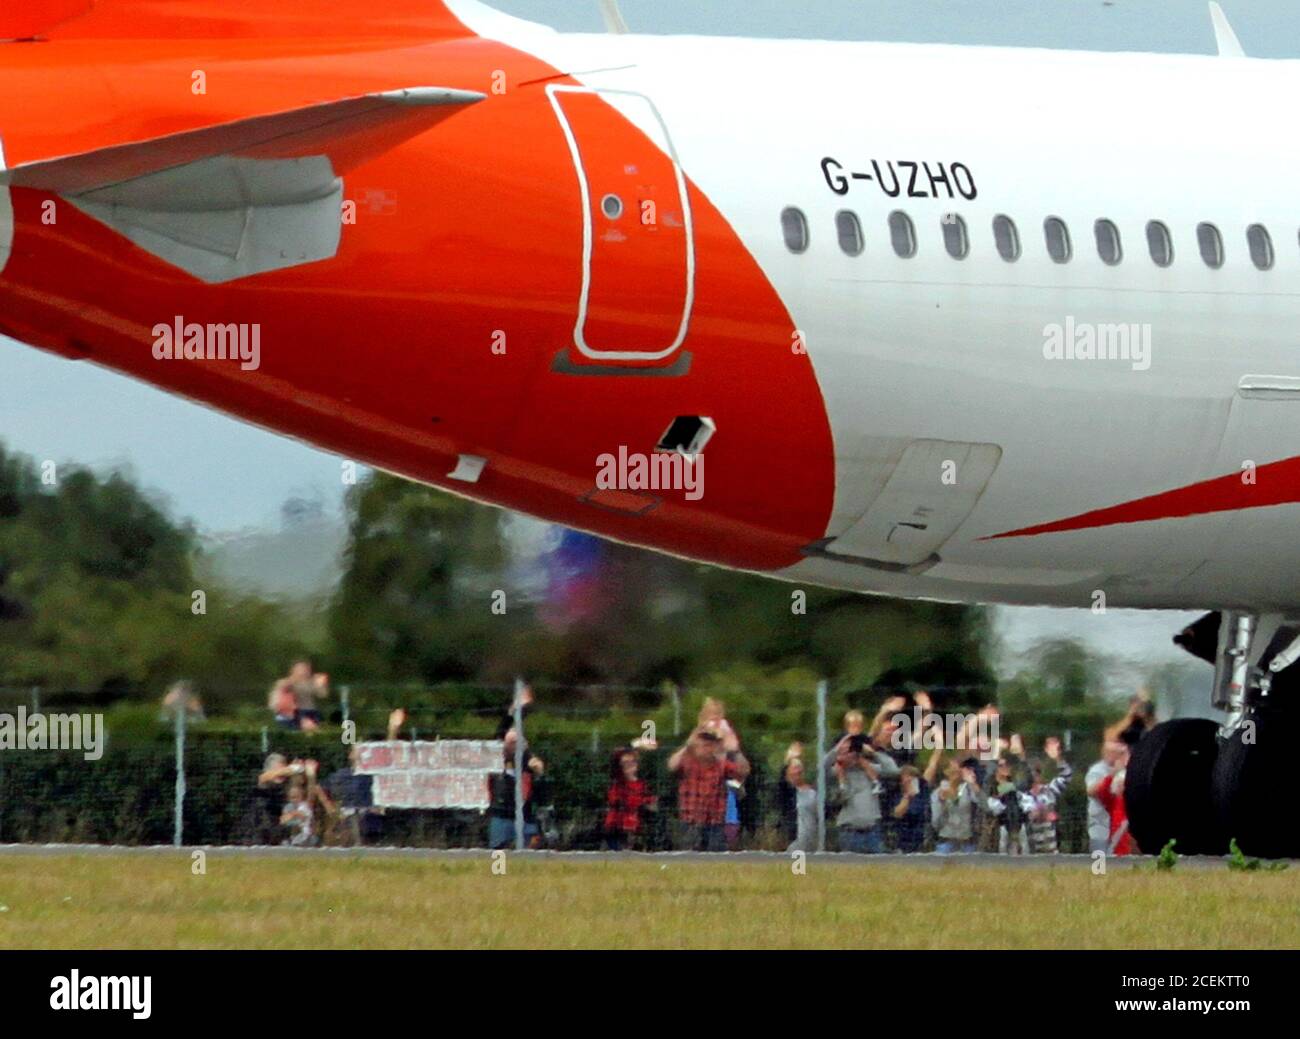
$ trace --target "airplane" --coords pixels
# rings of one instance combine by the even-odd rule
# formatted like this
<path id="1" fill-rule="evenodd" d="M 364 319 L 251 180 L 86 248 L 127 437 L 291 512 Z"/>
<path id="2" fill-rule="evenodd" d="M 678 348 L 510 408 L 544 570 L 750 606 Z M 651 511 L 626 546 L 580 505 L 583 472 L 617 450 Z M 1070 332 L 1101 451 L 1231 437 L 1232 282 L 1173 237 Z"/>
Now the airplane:
<path id="1" fill-rule="evenodd" d="M 1174 719 L 1155 728 L 1134 747 L 1126 793 L 1132 833 L 1144 851 L 1221 852 L 1231 836 L 1253 854 L 1299 854 L 1299 830 L 1280 806 L 1300 660 L 1300 209 L 1291 200 L 1299 146 L 1277 126 L 1276 104 L 1300 90 L 1300 62 L 1247 58 L 1218 5 L 1211 5 L 1218 55 L 1111 54 L 988 47 L 635 35 L 606 0 L 607 34 L 563 34 L 468 0 L 335 0 L 326 12 L 310 0 L 31 0 L 0 15 L 0 334 L 76 361 L 104 366 L 241 419 L 409 479 L 625 543 L 800 584 L 950 602 L 1206 610 L 1176 641 L 1215 667 L 1211 698 L 1223 719 Z"/>

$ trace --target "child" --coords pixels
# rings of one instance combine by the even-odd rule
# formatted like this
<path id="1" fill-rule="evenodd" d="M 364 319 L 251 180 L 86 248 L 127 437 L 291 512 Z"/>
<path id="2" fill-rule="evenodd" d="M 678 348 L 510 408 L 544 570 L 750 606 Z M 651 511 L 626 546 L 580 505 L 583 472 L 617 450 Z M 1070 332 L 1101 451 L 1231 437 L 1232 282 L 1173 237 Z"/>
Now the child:
<path id="1" fill-rule="evenodd" d="M 639 759 L 637 753 L 629 748 L 622 748 L 614 754 L 611 765 L 611 781 L 607 794 L 607 812 L 604 824 L 607 847 L 611 850 L 644 850 L 643 812 L 657 809 L 657 797 L 650 794 L 646 781 L 638 777 Z"/>
<path id="2" fill-rule="evenodd" d="M 280 823 L 289 833 L 288 843 L 293 846 L 315 847 L 321 843 L 316 827 L 315 810 L 317 803 L 331 818 L 337 814 L 336 806 L 321 786 L 317 785 L 318 763 L 314 760 L 293 763 L 288 768 L 292 777 L 288 783 L 285 804 L 280 816 Z"/>
<path id="3" fill-rule="evenodd" d="M 1061 755 L 1061 742 L 1057 737 L 1051 737 L 1046 741 L 1044 749 L 1047 756 L 1058 764 L 1058 775 L 1049 783 L 1043 783 L 1043 766 L 1037 762 L 1031 764 L 1032 786 L 1020 796 L 1026 809 L 1029 852 L 1033 854 L 1055 854 L 1058 850 L 1056 802 L 1067 786 L 1073 774 L 1072 766 Z"/>
<path id="4" fill-rule="evenodd" d="M 307 795 L 305 781 L 299 776 L 295 776 L 289 784 L 286 800 L 280 819 L 281 825 L 287 829 L 289 834 L 288 844 L 297 847 L 312 847 L 319 843 L 316 833 L 313 806 Z"/>

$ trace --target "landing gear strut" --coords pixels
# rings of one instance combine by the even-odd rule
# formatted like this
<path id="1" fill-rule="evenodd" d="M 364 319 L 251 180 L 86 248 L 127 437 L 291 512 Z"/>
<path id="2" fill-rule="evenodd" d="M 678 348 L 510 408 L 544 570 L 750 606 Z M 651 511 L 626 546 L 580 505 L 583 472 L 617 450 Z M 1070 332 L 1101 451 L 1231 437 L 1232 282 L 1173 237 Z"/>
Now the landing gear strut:
<path id="1" fill-rule="evenodd" d="M 1204 616 L 1174 639 L 1177 644 L 1215 665 L 1212 705 L 1226 713 L 1222 724 L 1200 719 L 1180 719 L 1158 725 L 1140 740 L 1131 753 L 1125 797 L 1132 833 L 1143 853 L 1156 854 L 1171 837 L 1180 853 L 1223 854 L 1232 838 L 1245 853 L 1266 858 L 1300 856 L 1300 822 L 1288 799 L 1300 692 L 1300 623 L 1277 615 L 1256 615 L 1229 611 Z"/>

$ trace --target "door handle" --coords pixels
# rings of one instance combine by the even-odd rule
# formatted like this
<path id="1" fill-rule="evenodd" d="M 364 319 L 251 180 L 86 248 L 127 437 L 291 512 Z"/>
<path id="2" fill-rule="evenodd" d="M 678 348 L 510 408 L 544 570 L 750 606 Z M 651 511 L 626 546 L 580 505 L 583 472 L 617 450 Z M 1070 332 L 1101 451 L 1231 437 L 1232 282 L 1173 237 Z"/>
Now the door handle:
<path id="1" fill-rule="evenodd" d="M 1260 375 L 1249 374 L 1241 376 L 1237 388 L 1237 396 L 1246 399 L 1275 400 L 1289 400 L 1300 401 L 1300 376 Z"/>

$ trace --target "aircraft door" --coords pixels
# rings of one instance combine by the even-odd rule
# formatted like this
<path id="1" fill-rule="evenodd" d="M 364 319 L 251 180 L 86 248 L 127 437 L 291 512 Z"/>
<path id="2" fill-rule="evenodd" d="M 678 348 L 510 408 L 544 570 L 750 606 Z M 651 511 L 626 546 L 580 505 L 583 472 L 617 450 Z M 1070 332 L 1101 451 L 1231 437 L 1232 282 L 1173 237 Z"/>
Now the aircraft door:
<path id="1" fill-rule="evenodd" d="M 694 294 L 694 239 L 686 181 L 663 118 L 647 96 L 631 92 L 552 84 L 546 89 L 572 156 L 583 216 L 582 284 L 570 357 L 573 367 L 662 368 L 676 363 L 687 334 Z"/>

